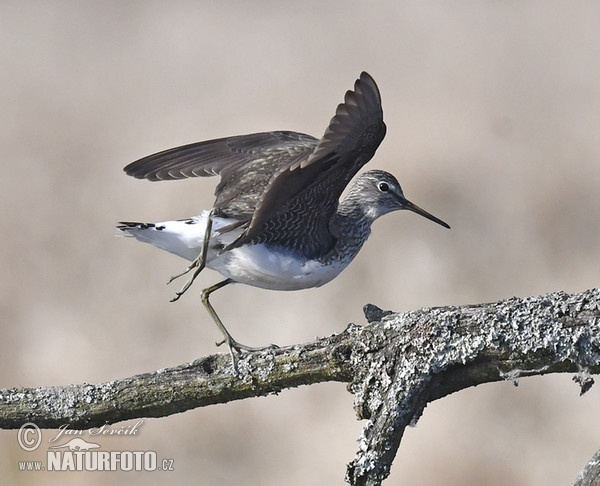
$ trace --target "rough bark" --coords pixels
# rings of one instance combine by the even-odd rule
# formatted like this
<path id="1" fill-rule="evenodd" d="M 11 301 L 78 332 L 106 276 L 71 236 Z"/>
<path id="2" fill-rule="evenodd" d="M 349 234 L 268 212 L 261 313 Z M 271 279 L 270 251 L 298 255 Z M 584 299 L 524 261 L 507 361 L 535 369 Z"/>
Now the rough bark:
<path id="1" fill-rule="evenodd" d="M 600 486 L 600 450 L 598 450 L 586 465 L 574 482 L 573 486 Z"/>
<path id="2" fill-rule="evenodd" d="M 359 450 L 347 469 L 346 480 L 353 485 L 378 485 L 389 475 L 391 465 L 407 425 L 417 420 L 427 403 L 468 387 L 483 383 L 558 372 L 572 372 L 583 394 L 593 383 L 592 375 L 600 372 L 600 289 L 594 289 L 578 294 L 554 293 L 538 297 L 514 298 L 494 303 L 451 307 L 428 308 L 406 313 L 385 312 L 373 306 L 365 306 L 368 325 L 350 325 L 342 333 L 307 344 L 242 354 L 235 374 L 228 356 L 224 354 L 205 357 L 188 364 L 104 383 L 31 388 L 0 389 L 0 428 L 17 428 L 30 421 L 42 428 L 55 428 L 66 423 L 72 428 L 89 428 L 133 418 L 165 416 L 199 407 L 278 392 L 286 388 L 326 381 L 347 381 L 349 391 L 355 395 L 354 407 L 359 418 L 367 420 L 359 441 Z"/>

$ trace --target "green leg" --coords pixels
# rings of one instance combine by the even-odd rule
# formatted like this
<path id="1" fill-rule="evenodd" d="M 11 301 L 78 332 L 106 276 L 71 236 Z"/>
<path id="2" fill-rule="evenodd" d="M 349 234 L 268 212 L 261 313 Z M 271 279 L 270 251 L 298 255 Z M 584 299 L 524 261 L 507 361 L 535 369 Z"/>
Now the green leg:
<path id="1" fill-rule="evenodd" d="M 219 346 L 223 344 L 227 345 L 231 356 L 234 369 L 237 369 L 237 363 L 235 350 L 236 352 L 245 351 L 258 351 L 278 346 L 272 345 L 264 347 L 252 347 L 244 345 L 236 341 L 231 335 L 226 328 L 214 309 L 209 300 L 210 295 L 217 290 L 235 281 L 229 278 L 203 290 L 201 296 L 202 302 L 215 323 L 225 338 L 216 344 Z"/>

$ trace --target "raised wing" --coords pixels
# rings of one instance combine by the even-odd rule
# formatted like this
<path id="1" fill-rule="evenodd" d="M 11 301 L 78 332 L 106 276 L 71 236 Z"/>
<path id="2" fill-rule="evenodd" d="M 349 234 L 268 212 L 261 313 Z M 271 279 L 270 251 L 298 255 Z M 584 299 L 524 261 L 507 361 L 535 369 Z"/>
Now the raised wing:
<path id="1" fill-rule="evenodd" d="M 263 242 L 283 245 L 309 258 L 321 255 L 335 245 L 336 237 L 330 230 L 330 223 L 336 211 L 341 193 L 360 168 L 370 160 L 383 139 L 386 133 L 378 87 L 372 77 L 363 71 L 352 90 L 347 92 L 343 103 L 339 105 L 321 140 L 305 134 L 288 131 L 269 132 L 230 137 L 195 143 L 163 151 L 129 164 L 124 170 L 128 175 L 153 181 L 178 179 L 190 177 L 220 175 L 221 179 L 215 191 L 216 199 L 214 207 L 217 215 L 230 217 L 244 223 L 246 231 L 231 247 L 249 243 Z"/>
<path id="2" fill-rule="evenodd" d="M 308 156 L 302 156 L 282 167 L 273 175 L 258 203 L 247 231 L 232 246 L 261 242 L 281 245 L 291 249 L 308 258 L 312 258 L 323 254 L 335 245 L 336 237 L 330 230 L 330 223 L 337 209 L 340 197 L 344 189 L 360 168 L 370 160 L 383 139 L 386 133 L 379 91 L 375 82 L 367 73 L 363 72 L 355 83 L 354 90 L 347 92 L 343 103 L 339 105 L 324 135 Z"/>
<path id="3" fill-rule="evenodd" d="M 126 166 L 124 170 L 127 174 L 140 179 L 144 178 L 151 181 L 172 180 L 192 177 L 221 175 L 221 180 L 215 191 L 217 198 L 215 204 L 216 214 L 241 219 L 250 219 L 254 212 L 257 204 L 274 173 L 302 158 L 306 158 L 314 149 L 319 140 L 309 135 L 288 131 L 276 131 L 229 137 L 195 143 L 170 149 L 145 157 Z"/>

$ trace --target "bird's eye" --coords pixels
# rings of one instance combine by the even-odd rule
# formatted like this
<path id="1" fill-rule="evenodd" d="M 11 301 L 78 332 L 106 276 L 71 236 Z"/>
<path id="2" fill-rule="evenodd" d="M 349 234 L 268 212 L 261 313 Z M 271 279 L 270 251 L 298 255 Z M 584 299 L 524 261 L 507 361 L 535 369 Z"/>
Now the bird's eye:
<path id="1" fill-rule="evenodd" d="M 379 182 L 378 185 L 378 189 L 382 192 L 387 192 L 389 189 L 389 184 L 385 182 Z"/>

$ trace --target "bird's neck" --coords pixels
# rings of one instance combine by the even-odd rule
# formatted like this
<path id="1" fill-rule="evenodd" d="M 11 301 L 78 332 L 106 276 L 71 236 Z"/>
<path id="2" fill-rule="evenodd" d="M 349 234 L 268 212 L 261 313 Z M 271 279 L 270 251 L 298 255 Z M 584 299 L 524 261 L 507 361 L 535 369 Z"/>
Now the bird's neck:
<path id="1" fill-rule="evenodd" d="M 371 225 L 375 218 L 369 213 L 368 208 L 361 204 L 353 198 L 347 196 L 339 205 L 334 218 L 331 224 L 331 232 L 337 236 L 335 251 L 342 259 L 350 259 L 354 258 L 368 238 L 371 231 Z"/>

